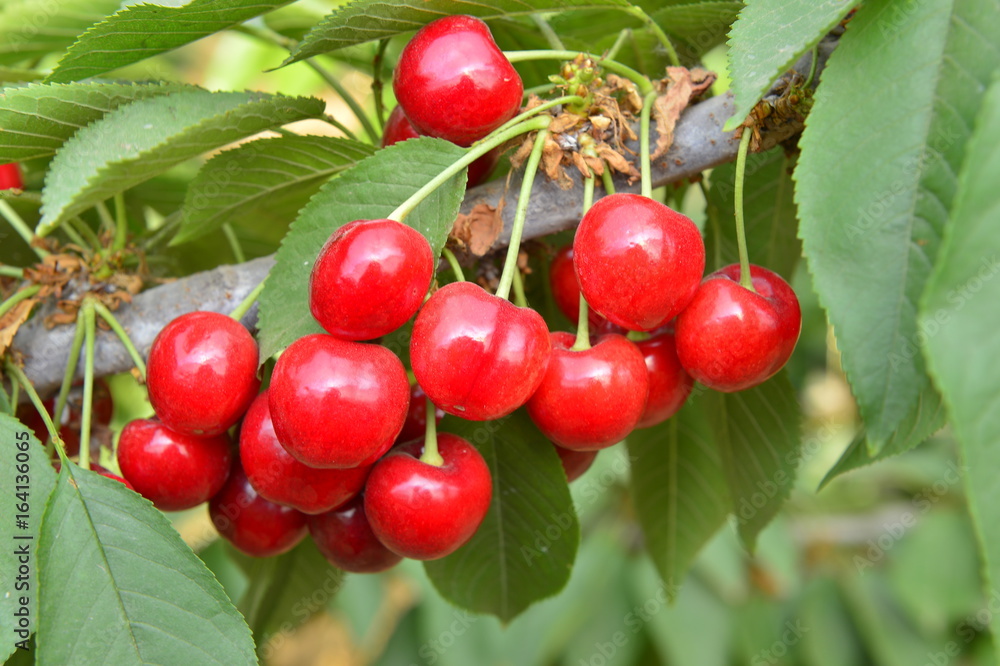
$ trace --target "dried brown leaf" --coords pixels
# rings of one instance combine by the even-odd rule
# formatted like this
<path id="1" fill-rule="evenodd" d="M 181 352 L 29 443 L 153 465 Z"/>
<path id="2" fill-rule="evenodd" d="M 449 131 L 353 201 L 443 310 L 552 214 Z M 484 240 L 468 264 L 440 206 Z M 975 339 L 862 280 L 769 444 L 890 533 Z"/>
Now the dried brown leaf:
<path id="1" fill-rule="evenodd" d="M 461 243 L 471 253 L 477 256 L 482 256 L 486 254 L 500 235 L 503 228 L 501 209 L 495 208 L 484 203 L 480 203 L 473 207 L 469 214 L 459 214 L 451 233 L 451 237 Z"/>
<path id="2" fill-rule="evenodd" d="M 657 159 L 667 152 L 673 142 L 676 124 L 683 110 L 698 96 L 710 87 L 716 78 L 714 73 L 701 68 L 691 70 L 681 67 L 668 67 L 665 92 L 654 100 L 653 113 L 657 127 L 658 137 L 651 159 Z"/>
<path id="3" fill-rule="evenodd" d="M 19 328 L 28 318 L 34 305 L 38 302 L 37 299 L 29 298 L 19 302 L 0 318 L 0 356 L 4 355 L 11 344 Z"/>

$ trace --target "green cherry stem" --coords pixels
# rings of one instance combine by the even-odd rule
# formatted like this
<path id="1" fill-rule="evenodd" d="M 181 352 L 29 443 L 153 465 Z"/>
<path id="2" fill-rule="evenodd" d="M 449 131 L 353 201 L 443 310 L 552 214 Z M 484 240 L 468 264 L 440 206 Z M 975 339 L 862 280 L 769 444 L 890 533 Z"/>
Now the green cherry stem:
<path id="1" fill-rule="evenodd" d="M 514 294 L 514 304 L 519 307 L 528 307 L 528 303 L 524 287 L 523 275 L 518 267 L 513 273 L 512 286 Z"/>
<path id="2" fill-rule="evenodd" d="M 625 11 L 642 21 L 651 31 L 666 51 L 668 59 L 671 65 L 677 67 L 681 66 L 678 54 L 671 41 L 663 30 L 645 11 L 641 6 L 632 6 L 625 10 Z"/>
<path id="3" fill-rule="evenodd" d="M 75 331 L 73 340 L 72 340 L 68 358 L 59 392 L 56 400 L 54 413 L 61 419 L 61 416 L 65 410 L 82 347 L 84 342 L 85 332 L 82 315 L 78 314 L 77 320 L 75 326 Z"/>
<path id="4" fill-rule="evenodd" d="M 436 411 L 435 407 L 429 398 L 426 401 L 426 424 L 424 450 L 420 457 L 420 461 L 426 464 L 438 467 L 443 465 L 444 461 L 438 450 L 438 444 L 436 430 Z"/>
<path id="5" fill-rule="evenodd" d="M 96 251 L 100 251 L 102 247 L 101 241 L 97 235 L 83 219 L 78 216 L 74 216 L 68 220 L 67 224 L 63 225 L 63 230 L 73 229 L 82 237 L 87 241 L 81 247 L 89 247 Z"/>
<path id="6" fill-rule="evenodd" d="M 51 440 L 56 443 L 60 451 L 63 451 L 64 445 L 57 428 L 39 396 L 23 371 L 8 359 L 5 363 L 6 372 L 24 389 L 47 429 Z"/>
<path id="7" fill-rule="evenodd" d="M 0 318 L 11 310 L 16 304 L 30 298 L 41 290 L 41 285 L 34 285 L 22 289 L 0 304 Z"/>
<path id="8" fill-rule="evenodd" d="M 577 330 L 577 335 L 573 345 L 570 351 L 582 351 L 590 348 L 589 323 L 589 306 L 581 290 Z M 584 180 L 583 214 L 585 215 L 592 205 L 594 196 L 595 184 L 595 177 L 591 172 Z"/>
<path id="9" fill-rule="evenodd" d="M 512 284 L 514 272 L 519 271 L 517 264 L 517 259 L 529 202 L 536 172 L 540 162 L 545 142 L 549 134 L 548 129 L 540 129 L 535 139 L 531 154 L 526 163 L 517 205 L 513 222 L 511 236 L 503 270 L 496 294 L 502 298 L 508 298 Z"/>
<path id="10" fill-rule="evenodd" d="M 532 14 L 531 18 L 552 49 L 564 50 L 565 46 L 545 18 L 538 14 Z"/>
<path id="11" fill-rule="evenodd" d="M 31 244 L 36 238 L 35 234 L 15 210 L 10 205 L 6 200 L 0 198 L 0 213 L 31 248 L 40 259 L 44 259 L 50 252 L 35 246 Z"/>
<path id="12" fill-rule="evenodd" d="M 811 59 L 810 70 L 806 79 L 802 87 L 807 89 L 812 84 L 817 68 L 819 49 L 819 44 L 817 43 L 813 48 L 811 52 Z"/>
<path id="13" fill-rule="evenodd" d="M 358 102 L 345 88 L 338 79 L 321 66 L 312 57 L 305 60 L 308 66 L 327 83 L 348 106 L 374 144 L 378 144 L 381 138 L 379 133 L 372 124 L 367 115 Z"/>
<path id="14" fill-rule="evenodd" d="M 84 377 L 83 398 L 79 456 L 79 466 L 85 469 L 89 469 L 91 424 L 93 396 L 94 368 L 96 324 L 94 301 L 85 301 L 81 313 L 83 320 L 85 333 L 84 350 Z"/>
<path id="15" fill-rule="evenodd" d="M 744 216 L 744 180 L 748 148 L 752 132 L 751 128 L 744 127 L 738 151 L 735 172 L 735 179 L 734 208 L 740 263 L 740 285 L 754 292 L 750 270 L 750 265 L 746 240 Z"/>
<path id="16" fill-rule="evenodd" d="M 607 195 L 615 194 L 616 190 L 611 173 L 610 167 L 605 161 L 602 176 L 602 183 Z"/>
<path id="17" fill-rule="evenodd" d="M 380 40 L 374 57 L 372 62 L 373 70 L 373 79 L 371 85 L 375 107 L 376 117 L 380 129 L 384 130 L 386 119 L 384 97 L 383 93 L 384 85 L 382 78 L 382 72 L 385 55 L 390 40 L 388 38 Z"/>
<path id="18" fill-rule="evenodd" d="M 619 33 L 615 41 L 608 51 L 606 57 L 610 59 L 614 59 L 621 48 L 624 44 L 626 39 L 632 34 L 630 28 L 624 28 Z"/>
<path id="19" fill-rule="evenodd" d="M 223 223 L 221 228 L 226 238 L 234 257 L 235 263 L 245 263 L 246 259 L 240 242 L 231 225 L 228 223 Z"/>
<path id="20" fill-rule="evenodd" d="M 650 155 L 650 124 L 652 107 L 658 94 L 654 91 L 647 94 L 644 98 L 640 118 L 640 157 L 641 179 L 641 195 L 650 198 L 652 194 L 652 185 Z"/>
<path id="21" fill-rule="evenodd" d="M 124 193 L 120 192 L 114 196 L 115 210 L 115 234 L 112 248 L 115 250 L 123 250 L 127 241 L 128 223 L 124 197 Z"/>
<path id="22" fill-rule="evenodd" d="M 625 77 L 634 82 L 639 88 L 640 94 L 644 96 L 653 90 L 652 83 L 641 73 L 619 62 L 598 55 L 578 51 L 564 50 L 526 50 L 522 51 L 507 51 L 503 52 L 509 61 L 513 63 L 535 60 L 572 60 L 582 54 L 591 59 L 602 68 Z"/>
<path id="23" fill-rule="evenodd" d="M 346 138 L 357 141 L 358 139 L 355 133 L 348 128 L 331 115 L 329 114 L 324 114 L 321 119 L 328 124 L 339 130 L 344 134 Z"/>
<path id="24" fill-rule="evenodd" d="M 108 325 L 120 340 L 132 359 L 135 366 L 138 370 L 143 381 L 145 381 L 146 375 L 146 365 L 130 337 L 118 321 L 114 315 L 104 304 L 97 300 L 93 300 L 92 304 L 95 311 Z"/>
<path id="25" fill-rule="evenodd" d="M 550 124 L 552 119 L 548 116 L 540 116 L 523 122 L 500 132 L 495 132 L 485 139 L 469 148 L 465 154 L 431 180 L 412 195 L 391 213 L 387 218 L 401 222 L 429 195 L 455 175 L 474 161 L 494 148 L 517 136 L 536 130 L 542 130 Z"/>
<path id="26" fill-rule="evenodd" d="M 251 290 L 248 294 L 234 309 L 229 316 L 239 322 L 250 309 L 257 300 L 264 288 L 266 281 L 266 277 L 258 285 Z"/>
<path id="27" fill-rule="evenodd" d="M 105 202 L 102 201 L 95 205 L 95 209 L 97 210 L 103 230 L 111 234 L 115 233 L 116 222 Z"/>
<path id="28" fill-rule="evenodd" d="M 545 102 L 516 116 L 509 121 L 500 126 L 496 131 L 500 132 L 504 130 L 539 114 L 540 113 L 559 105 L 577 103 L 581 103 L 585 101 L 583 97 L 576 95 L 566 95 Z"/>
<path id="29" fill-rule="evenodd" d="M 457 258 L 453 252 L 445 246 L 442 250 L 442 254 L 448 263 L 451 269 L 455 275 L 458 281 L 462 282 L 466 281 L 463 270 Z"/>
<path id="30" fill-rule="evenodd" d="M 24 269 L 19 267 L 9 266 L 0 265 L 0 276 L 22 279 L 24 275 Z"/>

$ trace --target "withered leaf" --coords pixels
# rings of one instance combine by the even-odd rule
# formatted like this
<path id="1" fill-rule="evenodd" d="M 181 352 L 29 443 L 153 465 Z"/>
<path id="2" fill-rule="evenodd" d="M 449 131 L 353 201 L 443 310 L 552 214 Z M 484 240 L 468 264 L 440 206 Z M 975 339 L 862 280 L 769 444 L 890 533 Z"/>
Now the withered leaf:
<path id="1" fill-rule="evenodd" d="M 36 299 L 29 298 L 19 302 L 11 309 L 0 318 L 0 356 L 3 356 L 9 348 L 19 328 L 28 318 L 34 305 L 38 302 Z"/>
<path id="2" fill-rule="evenodd" d="M 501 213 L 502 208 L 495 208 L 484 203 L 480 203 L 473 207 L 469 214 L 459 214 L 452 229 L 451 237 L 459 242 L 467 248 L 469 252 L 477 256 L 482 256 L 486 254 L 500 235 L 503 225 Z"/>

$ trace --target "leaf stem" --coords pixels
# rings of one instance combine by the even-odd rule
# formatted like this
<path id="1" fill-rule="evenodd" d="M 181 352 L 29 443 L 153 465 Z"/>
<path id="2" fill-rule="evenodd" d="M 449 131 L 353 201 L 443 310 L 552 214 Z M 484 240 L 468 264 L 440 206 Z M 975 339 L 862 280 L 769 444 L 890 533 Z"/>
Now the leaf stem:
<path id="1" fill-rule="evenodd" d="M 31 248 L 40 259 L 43 259 L 50 254 L 49 252 L 32 244 L 37 237 L 27 224 L 6 200 L 0 198 L 0 213 Z"/>
<path id="2" fill-rule="evenodd" d="M 84 354 L 85 363 L 81 428 L 80 437 L 79 466 L 89 470 L 90 452 L 91 421 L 93 404 L 94 361 L 96 326 L 94 302 L 91 298 L 84 301 L 81 313 L 85 329 Z"/>
<path id="3" fill-rule="evenodd" d="M 60 418 L 66 407 L 73 380 L 80 355 L 83 346 L 85 334 L 85 328 L 82 320 L 79 314 L 78 315 L 75 327 L 74 337 L 72 341 L 62 383 L 56 400 L 54 413 Z"/>
<path id="4" fill-rule="evenodd" d="M 631 30 L 628 28 L 624 28 L 619 33 L 615 41 L 607 52 L 606 57 L 611 59 L 615 58 L 618 52 L 624 44 L 627 37 L 631 34 Z"/>
<path id="5" fill-rule="evenodd" d="M 72 223 L 69 223 L 62 225 L 61 229 L 66 235 L 71 243 L 76 244 L 82 250 L 86 250 L 89 246 L 88 242 L 79 234 Z"/>
<path id="6" fill-rule="evenodd" d="M 538 14 L 532 14 L 531 17 L 536 26 L 545 38 L 551 48 L 557 50 L 565 50 L 565 47 L 558 36 L 545 18 Z"/>
<path id="7" fill-rule="evenodd" d="M 339 130 L 349 139 L 357 141 L 358 139 L 356 134 L 329 114 L 324 114 L 321 119 Z"/>
<path id="8" fill-rule="evenodd" d="M 1 303 L 0 304 L 0 318 L 11 310 L 16 304 L 33 296 L 41 290 L 41 285 L 33 285 L 28 287 L 23 288 Z"/>
<path id="9" fill-rule="evenodd" d="M 649 93 L 644 97 L 640 117 L 640 157 L 641 179 L 641 195 L 650 198 L 652 194 L 652 185 L 650 155 L 650 128 L 651 110 L 658 94 L 654 91 Z"/>
<path id="10" fill-rule="evenodd" d="M 222 231 L 226 238 L 234 257 L 235 263 L 242 263 L 246 262 L 246 258 L 240 243 L 231 225 L 227 222 L 222 224 Z"/>
<path id="11" fill-rule="evenodd" d="M 372 89 L 377 120 L 380 128 L 384 130 L 386 120 L 385 113 L 385 107 L 383 91 L 384 85 L 382 79 L 382 71 L 385 54 L 390 39 L 381 39 L 379 43 L 373 62 L 373 74 Z"/>
<path id="12" fill-rule="evenodd" d="M 250 309 L 256 301 L 263 290 L 266 282 L 266 276 L 257 286 L 252 289 L 244 299 L 234 309 L 229 316 L 239 322 Z"/>
<path id="13" fill-rule="evenodd" d="M 811 61 L 809 73 L 802 87 L 807 89 L 813 81 L 817 68 L 819 49 L 819 45 L 818 43 L 811 49 Z"/>
<path id="14" fill-rule="evenodd" d="M 528 308 L 528 303 L 524 287 L 523 276 L 519 267 L 516 267 L 512 274 L 512 287 L 514 294 L 514 304 L 520 307 Z"/>
<path id="15" fill-rule="evenodd" d="M 589 321 L 589 306 L 581 290 L 579 302 L 579 310 L 577 326 L 577 335 L 571 351 L 582 351 L 590 348 Z M 586 215 L 593 203 L 595 184 L 595 178 L 592 171 L 584 180 L 583 214 Z"/>
<path id="16" fill-rule="evenodd" d="M 114 196 L 115 208 L 115 234 L 112 248 L 117 251 L 124 249 L 127 240 L 128 226 L 127 217 L 123 192 L 119 192 Z"/>
<path id="17" fill-rule="evenodd" d="M 78 216 L 70 218 L 67 225 L 63 228 L 71 226 L 83 237 L 85 237 L 87 242 L 83 244 L 95 250 L 100 250 L 102 246 L 98 236 L 83 219 Z"/>
<path id="18" fill-rule="evenodd" d="M 677 67 L 681 66 L 678 54 L 671 41 L 663 30 L 645 11 L 641 6 L 635 5 L 627 8 L 625 11 L 642 21 L 651 31 L 666 51 L 668 59 L 671 65 Z"/>
<path id="19" fill-rule="evenodd" d="M 22 268 L 11 266 L 6 266 L 0 265 L 0 276 L 10 277 L 19 279 L 23 278 L 24 274 L 24 269 Z"/>
<path id="20" fill-rule="evenodd" d="M 116 223 L 109 210 L 104 201 L 97 203 L 95 207 L 100 217 L 103 229 L 110 234 L 116 234 Z"/>
<path id="21" fill-rule="evenodd" d="M 320 66 L 313 58 L 305 59 L 306 64 L 316 72 L 342 99 L 348 106 L 359 121 L 371 140 L 373 144 L 378 144 L 381 138 L 379 133 L 372 124 L 367 115 L 355 98 L 350 94 L 337 78 Z"/>
<path id="22" fill-rule="evenodd" d="M 406 200 L 389 215 L 387 219 L 392 219 L 400 222 L 430 194 L 471 163 L 494 148 L 519 135 L 535 130 L 540 130 L 548 126 L 552 119 L 548 116 L 540 116 L 511 127 L 501 132 L 495 132 L 481 142 L 473 145 L 462 157 L 440 173 Z"/>
<path id="23" fill-rule="evenodd" d="M 132 359 L 135 366 L 138 370 L 143 381 L 146 379 L 146 366 L 141 355 L 135 346 L 130 337 L 118 321 L 114 315 L 104 304 L 97 300 L 93 300 L 92 305 L 96 313 L 106 322 L 122 343 Z"/>
<path id="24" fill-rule="evenodd" d="M 39 396 L 23 371 L 8 359 L 5 362 L 5 367 L 9 375 L 24 389 L 33 405 L 44 423 L 51 439 L 56 442 L 60 450 L 64 449 L 64 445 L 57 428 Z"/>
<path id="25" fill-rule="evenodd" d="M 453 252 L 445 246 L 442 250 L 443 256 L 449 264 L 458 281 L 466 281 L 463 270 L 457 258 Z"/>
<path id="26" fill-rule="evenodd" d="M 439 467 L 443 465 L 444 461 L 438 450 L 438 444 L 436 430 L 436 408 L 428 397 L 426 400 L 426 424 L 424 450 L 420 458 L 421 462 L 434 466 Z"/>
<path id="27" fill-rule="evenodd" d="M 744 127 L 738 150 L 735 172 L 735 179 L 734 208 L 740 263 L 740 284 L 751 291 L 755 291 L 752 282 L 745 232 L 744 211 L 744 180 L 747 154 L 752 131 L 750 127 Z"/>
<path id="28" fill-rule="evenodd" d="M 653 90 L 652 83 L 641 73 L 619 62 L 594 54 L 568 50 L 526 50 L 522 51 L 505 51 L 504 54 L 511 63 L 535 60 L 572 60 L 581 53 L 592 60 L 600 67 L 623 76 L 634 82 L 639 88 L 640 94 L 644 96 Z"/>

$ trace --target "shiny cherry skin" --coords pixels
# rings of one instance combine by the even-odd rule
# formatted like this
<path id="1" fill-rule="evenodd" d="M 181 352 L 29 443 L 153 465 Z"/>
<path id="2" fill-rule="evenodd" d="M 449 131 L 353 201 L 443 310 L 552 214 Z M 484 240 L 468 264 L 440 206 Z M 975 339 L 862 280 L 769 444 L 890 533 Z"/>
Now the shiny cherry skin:
<path id="1" fill-rule="evenodd" d="M 636 427 L 643 428 L 659 424 L 674 415 L 685 403 L 693 387 L 694 380 L 683 368 L 677 355 L 675 335 L 672 327 L 646 339 L 635 343 L 643 355 L 649 376 L 649 394 L 643 415 Z"/>
<path id="2" fill-rule="evenodd" d="M 428 299 L 415 320 L 410 346 L 412 368 L 418 382 L 435 405 L 446 412 L 467 420 L 480 421 L 496 419 L 511 413 L 526 402 L 542 380 L 550 351 L 550 345 L 547 327 L 541 316 L 531 309 L 518 307 L 470 282 L 456 282 L 444 286 Z"/>
<path id="3" fill-rule="evenodd" d="M 682 366 L 698 381 L 710 388 L 723 392 L 740 391 L 760 384 L 778 372 L 788 360 L 796 344 L 801 328 L 801 311 L 796 295 L 787 282 L 778 275 L 762 267 L 751 265 L 750 270 L 754 292 L 739 285 L 740 268 L 737 263 L 716 271 L 705 278 L 691 303 L 677 319 L 676 326 L 677 353 Z"/>
<path id="4" fill-rule="evenodd" d="M 593 464 L 599 452 L 598 450 L 584 451 L 578 451 L 565 448 L 557 445 L 553 445 L 559 457 L 567 477 L 567 482 L 573 482 L 584 474 Z"/>
<path id="5" fill-rule="evenodd" d="M 194 507 L 208 500 L 220 490 L 228 478 L 232 457 L 230 441 L 225 434 L 209 437 L 199 437 L 175 431 L 159 421 L 146 419 L 138 419 L 126 424 L 120 435 L 117 458 L 122 475 L 138 493 L 150 500 L 159 509 L 165 511 L 178 511 Z"/>
<path id="6" fill-rule="evenodd" d="M 9 163 L 5 164 L 0 164 L 0 190 L 15 189 L 23 189 L 23 182 L 19 166 L 15 163 Z"/>
<path id="7" fill-rule="evenodd" d="M 577 279 L 573 261 L 573 248 L 571 244 L 560 249 L 553 258 L 550 265 L 549 280 L 554 301 L 561 312 L 574 324 L 578 323 L 580 306 L 580 287 Z M 588 312 L 588 322 L 592 334 L 615 333 L 625 333 L 625 329 L 608 321 L 605 317 L 590 308 Z"/>
<path id="8" fill-rule="evenodd" d="M 337 508 L 361 492 L 370 470 L 370 466 L 345 469 L 319 469 L 310 467 L 293 458 L 279 442 L 273 428 L 266 391 L 257 397 L 246 414 L 241 425 L 239 445 L 242 467 L 254 488 L 263 498 L 275 503 L 291 507 L 307 514 L 318 514 Z"/>
<path id="9" fill-rule="evenodd" d="M 257 493 L 238 464 L 235 464 L 225 485 L 209 502 L 209 515 L 219 534 L 229 541 L 240 551 L 253 557 L 271 557 L 289 551 L 305 537 L 308 531 L 305 515 L 292 508 L 268 501 Z"/>
<path id="10" fill-rule="evenodd" d="M 321 514 L 308 517 L 307 521 L 310 534 L 318 549 L 331 564 L 344 571 L 355 573 L 376 573 L 389 569 L 401 561 L 402 557 L 385 547 L 378 539 L 372 530 L 364 510 L 364 497 L 359 495 L 338 509 Z"/>
<path id="11" fill-rule="evenodd" d="M 598 337 L 595 344 L 586 350 L 572 350 L 576 336 L 563 332 L 551 333 L 552 352 L 544 378 L 527 404 L 528 414 L 539 429 L 555 444 L 572 450 L 598 450 L 617 443 L 633 430 L 644 410 L 648 392 L 648 376 L 642 355 L 633 343 L 623 336 L 610 334 Z"/>
<path id="12" fill-rule="evenodd" d="M 173 430 L 199 436 L 213 436 L 224 432 L 234 425 L 245 412 L 256 395 L 261 383 L 257 376 L 259 353 L 257 345 L 250 333 L 238 322 L 228 316 L 214 312 L 196 311 L 174 318 L 154 339 L 148 356 L 147 385 L 150 401 L 159 419 Z"/>
<path id="13" fill-rule="evenodd" d="M 382 138 L 381 145 L 385 147 L 403 141 L 421 136 L 413 127 L 409 120 L 405 115 L 401 106 L 396 106 L 387 119 Z M 475 160 L 469 165 L 467 175 L 467 187 L 473 187 L 485 182 L 496 166 L 499 161 L 500 153 L 499 149 L 493 149 Z"/>
<path id="14" fill-rule="evenodd" d="M 677 315 L 692 299 L 701 279 L 705 264 L 704 243 L 696 226 L 689 218 L 650 198 L 628 193 L 618 193 L 601 198 L 582 218 L 574 239 L 574 265 L 581 288 L 590 306 L 612 322 L 629 330 L 650 331 L 658 328 Z"/>
<path id="15" fill-rule="evenodd" d="M 376 345 L 340 340 L 329 335 L 313 334 L 299 339 L 284 351 L 275 365 L 268 391 L 271 419 L 279 441 L 292 456 L 308 466 L 322 468 L 349 468 L 370 464 L 391 447 L 406 418 L 410 394 L 407 374 L 400 360 L 389 349 Z"/>
<path id="16" fill-rule="evenodd" d="M 390 550 L 404 557 L 420 560 L 438 559 L 455 551 L 472 537 L 485 517 L 492 499 L 492 481 L 489 468 L 479 452 L 465 439 L 449 433 L 438 433 L 438 450 L 444 461 L 440 467 L 421 462 L 419 458 L 424 448 L 421 440 L 398 446 L 376 465 L 366 485 L 364 507 L 374 535 Z"/>
<path id="17" fill-rule="evenodd" d="M 515 116 L 520 109 L 523 93 L 522 79 L 494 41 L 486 23 L 474 17 L 455 15 L 438 19 L 421 28 L 403 49 L 394 73 L 393 86 L 396 97 L 412 125 L 422 134 L 445 139 L 462 146 L 469 146 Z"/>
<path id="18" fill-rule="evenodd" d="M 321 250 L 312 270 L 309 283 L 311 312 L 323 328 L 333 336 L 346 340 L 370 340 L 392 332 L 404 324 L 417 312 L 430 286 L 435 266 L 433 252 L 428 241 L 420 232 L 402 223 L 387 219 L 352 221 L 334 232 Z"/>
<path id="19" fill-rule="evenodd" d="M 426 394 L 418 384 L 412 384 L 411 389 L 410 404 L 405 422 L 401 431 L 396 440 L 397 444 L 424 437 L 427 423 Z M 439 424 L 445 415 L 444 411 L 435 406 L 435 421 Z"/>

